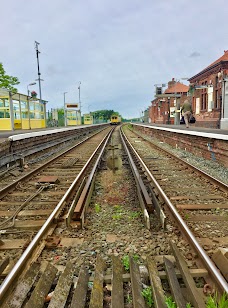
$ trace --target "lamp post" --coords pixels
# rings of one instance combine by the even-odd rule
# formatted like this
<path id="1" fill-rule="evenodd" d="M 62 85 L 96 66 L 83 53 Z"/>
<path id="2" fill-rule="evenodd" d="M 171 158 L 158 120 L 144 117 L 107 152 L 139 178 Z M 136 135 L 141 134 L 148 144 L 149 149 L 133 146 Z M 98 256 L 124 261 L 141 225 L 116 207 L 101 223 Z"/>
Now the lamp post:
<path id="1" fill-rule="evenodd" d="M 28 84 L 27 87 L 27 91 L 28 97 L 30 95 L 29 86 L 35 85 L 37 83 L 35 82 Z"/>
<path id="2" fill-rule="evenodd" d="M 28 97 L 27 102 L 28 106 L 27 104 L 28 110 L 28 115 L 29 125 L 29 129 L 31 129 L 30 113 L 30 109 L 29 94 L 30 96 L 29 86 L 35 85 L 36 83 L 37 82 L 32 82 L 34 83 L 31 83 L 27 85 L 27 91 Z"/>
<path id="3" fill-rule="evenodd" d="M 37 62 L 38 76 L 38 80 L 37 78 L 39 85 L 39 91 L 40 101 L 42 101 L 41 88 L 41 81 L 43 81 L 40 77 L 41 75 L 39 65 L 39 55 L 40 51 L 38 49 L 38 45 L 41 44 L 36 41 L 35 42 L 35 46 L 36 52 Z"/>
<path id="4" fill-rule="evenodd" d="M 68 92 L 65 92 L 63 93 L 64 97 L 64 125 L 67 126 L 67 115 L 65 103 L 65 94 Z"/>
<path id="5" fill-rule="evenodd" d="M 226 76 L 223 78 L 222 93 L 222 100 L 221 115 L 220 128 L 223 129 L 227 129 L 228 127 L 228 76 Z"/>
<path id="6" fill-rule="evenodd" d="M 175 98 L 174 96 L 175 103 L 174 108 L 175 106 L 175 120 L 174 124 L 176 125 L 180 125 L 180 98 L 180 96 L 178 100 L 176 88 L 176 84 L 182 80 L 187 80 L 190 78 L 186 77 L 181 77 L 183 78 L 175 79 Z"/>
<path id="7" fill-rule="evenodd" d="M 167 115 L 168 115 L 167 120 L 167 124 L 170 124 L 170 97 L 168 97 L 167 104 L 168 104 L 168 108 Z"/>
<path id="8" fill-rule="evenodd" d="M 79 120 L 81 124 L 81 106 L 80 93 L 80 89 L 81 81 L 79 81 L 79 87 L 78 85 L 79 95 Z"/>

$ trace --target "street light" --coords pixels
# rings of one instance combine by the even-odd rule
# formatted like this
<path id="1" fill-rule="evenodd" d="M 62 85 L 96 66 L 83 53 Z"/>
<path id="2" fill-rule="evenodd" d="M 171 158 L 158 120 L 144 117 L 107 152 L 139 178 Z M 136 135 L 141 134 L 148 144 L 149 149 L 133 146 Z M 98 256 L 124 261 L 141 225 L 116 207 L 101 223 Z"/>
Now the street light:
<path id="1" fill-rule="evenodd" d="M 65 99 L 65 94 L 68 92 L 65 92 L 63 93 L 64 97 L 64 125 L 67 126 L 67 116 L 66 112 Z"/>
<path id="2" fill-rule="evenodd" d="M 28 93 L 27 102 L 28 113 L 29 125 L 29 129 L 31 129 L 30 113 L 30 104 L 29 97 L 30 95 L 29 86 L 36 85 L 36 82 L 34 82 L 27 85 L 27 95 Z"/>
<path id="3" fill-rule="evenodd" d="M 79 81 L 79 87 L 78 85 L 79 95 L 79 109 L 81 112 L 81 107 L 80 94 L 80 89 L 81 81 Z"/>
<path id="4" fill-rule="evenodd" d="M 78 85 L 79 95 L 79 120 L 81 123 L 81 107 L 80 94 L 80 89 L 81 81 L 79 81 L 79 87 Z"/>
<path id="5" fill-rule="evenodd" d="M 35 82 L 31 83 L 27 85 L 27 89 L 28 97 L 30 93 L 29 89 L 29 86 L 35 85 L 37 83 Z"/>

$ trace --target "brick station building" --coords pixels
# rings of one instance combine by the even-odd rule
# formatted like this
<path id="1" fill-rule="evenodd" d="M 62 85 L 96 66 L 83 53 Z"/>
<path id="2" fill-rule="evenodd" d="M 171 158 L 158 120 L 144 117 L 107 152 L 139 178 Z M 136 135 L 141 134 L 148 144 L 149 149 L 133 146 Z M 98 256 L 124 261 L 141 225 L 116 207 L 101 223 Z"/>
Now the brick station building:
<path id="1" fill-rule="evenodd" d="M 228 94 L 225 94 L 225 87 L 227 87 L 227 82 L 225 82 L 228 75 L 228 50 L 225 50 L 222 56 L 207 67 L 189 79 L 190 85 L 190 93 L 192 101 L 193 109 L 195 113 L 196 121 L 195 125 L 203 127 L 220 128 L 221 126 L 221 119 L 226 117 L 224 108 L 228 109 L 228 101 L 225 102 L 225 98 Z"/>
<path id="2" fill-rule="evenodd" d="M 187 98 L 191 101 L 196 120 L 195 126 L 202 127 L 219 128 L 228 129 L 228 50 L 225 50 L 223 55 L 207 67 L 192 77 L 188 79 L 190 86 L 187 86 L 182 83 L 178 82 L 173 78 L 168 84 L 168 87 L 164 92 L 160 86 L 161 91 L 151 103 L 149 110 L 149 122 L 159 124 L 179 124 L 178 122 L 180 115 L 179 111 L 185 99 Z"/>
<path id="3" fill-rule="evenodd" d="M 179 109 L 180 111 L 180 106 L 184 101 L 187 97 L 187 92 L 188 94 L 189 87 L 178 81 L 177 82 L 173 77 L 172 80 L 168 82 L 168 88 L 164 90 L 161 94 L 157 93 L 160 97 L 156 97 L 151 103 L 151 105 L 149 108 L 149 115 L 150 123 L 163 124 L 176 124 L 175 119 L 180 116 Z"/>

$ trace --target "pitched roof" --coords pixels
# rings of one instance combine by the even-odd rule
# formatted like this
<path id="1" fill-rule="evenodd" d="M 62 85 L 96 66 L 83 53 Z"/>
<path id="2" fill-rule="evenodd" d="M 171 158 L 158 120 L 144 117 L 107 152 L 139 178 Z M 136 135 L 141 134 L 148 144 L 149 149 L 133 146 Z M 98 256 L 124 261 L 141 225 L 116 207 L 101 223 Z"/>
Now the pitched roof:
<path id="1" fill-rule="evenodd" d="M 210 70 L 210 68 L 215 66 L 215 65 L 220 63 L 224 61 L 228 61 L 228 50 L 224 50 L 224 54 L 219 58 L 208 66 L 192 77 L 188 79 L 189 81 L 192 80 L 198 76 L 199 76 L 205 72 L 209 70 Z"/>
<path id="2" fill-rule="evenodd" d="M 224 50 L 224 54 L 219 58 L 203 70 L 204 72 L 204 70 L 209 68 L 213 66 L 217 63 L 218 63 L 222 61 L 228 61 L 228 50 Z"/>
<path id="3" fill-rule="evenodd" d="M 164 93 L 167 94 L 171 93 L 175 93 L 188 92 L 189 88 L 189 86 L 183 84 L 183 83 L 178 82 L 176 83 L 172 86 L 171 87 L 166 89 Z"/>

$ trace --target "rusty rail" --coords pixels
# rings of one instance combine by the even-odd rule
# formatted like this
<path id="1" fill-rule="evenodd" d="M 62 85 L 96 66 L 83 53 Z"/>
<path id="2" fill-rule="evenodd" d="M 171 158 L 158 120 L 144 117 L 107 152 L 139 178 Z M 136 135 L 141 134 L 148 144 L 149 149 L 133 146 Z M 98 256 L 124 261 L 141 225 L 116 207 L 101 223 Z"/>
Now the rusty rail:
<path id="1" fill-rule="evenodd" d="M 66 192 L 49 217 L 42 227 L 33 239 L 16 264 L 8 275 L 3 282 L 0 288 L 0 301 L 4 296 L 10 287 L 12 282 L 16 279 L 25 265 L 31 255 L 35 249 L 39 244 L 40 241 L 47 232 L 48 229 L 53 222 L 56 216 L 65 204 L 67 199 L 68 199 L 75 187 L 78 182 L 81 178 L 82 176 L 99 149 L 100 149 L 102 145 L 110 136 L 112 132 L 111 130 L 103 139 L 97 147 L 95 151 L 93 153 L 90 158 L 82 169 Z"/>
<path id="2" fill-rule="evenodd" d="M 129 141 L 129 145 L 132 151 L 150 180 L 156 188 L 175 219 L 184 234 L 185 234 L 191 245 L 199 255 L 209 273 L 213 278 L 217 285 L 221 293 L 225 292 L 228 293 L 228 284 L 215 265 L 208 256 L 204 250 L 200 245 L 195 237 L 184 221 L 180 215 L 159 184 L 139 155 L 132 145 L 131 145 Z M 128 140 L 126 136 L 124 137 Z M 206 176 L 209 177 L 209 175 Z"/>

